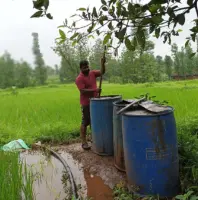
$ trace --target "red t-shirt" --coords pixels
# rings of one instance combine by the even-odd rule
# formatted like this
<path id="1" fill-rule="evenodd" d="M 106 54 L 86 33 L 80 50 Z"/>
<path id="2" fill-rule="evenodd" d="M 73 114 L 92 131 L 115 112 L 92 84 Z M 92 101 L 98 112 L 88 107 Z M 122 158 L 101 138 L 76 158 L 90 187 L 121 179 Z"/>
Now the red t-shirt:
<path id="1" fill-rule="evenodd" d="M 79 90 L 84 89 L 97 89 L 97 85 L 96 78 L 100 76 L 101 74 L 100 70 L 90 70 L 89 74 L 90 75 L 86 76 L 81 72 L 76 79 L 76 84 Z M 89 94 L 84 93 L 80 93 L 80 104 L 84 106 L 89 105 L 90 103 L 90 98 L 98 96 L 96 92 L 93 93 L 87 93 Z"/>

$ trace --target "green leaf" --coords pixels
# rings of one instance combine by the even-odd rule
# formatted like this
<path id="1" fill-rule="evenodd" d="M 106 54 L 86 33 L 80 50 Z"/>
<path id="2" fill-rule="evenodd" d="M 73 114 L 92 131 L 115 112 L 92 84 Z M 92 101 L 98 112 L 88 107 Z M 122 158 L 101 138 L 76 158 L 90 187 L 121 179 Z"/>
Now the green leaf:
<path id="1" fill-rule="evenodd" d="M 112 33 L 107 33 L 105 37 L 104 36 L 103 45 L 104 45 L 108 43 L 109 39 L 111 39 L 111 37 Z"/>
<path id="2" fill-rule="evenodd" d="M 48 9 L 49 5 L 49 0 L 44 0 L 44 6 L 46 10 Z"/>
<path id="3" fill-rule="evenodd" d="M 42 6 L 44 5 L 44 0 L 35 0 L 37 1 L 33 1 L 33 8 L 40 10 L 42 10 Z"/>
<path id="4" fill-rule="evenodd" d="M 178 29 L 177 32 L 182 32 L 183 30 L 182 29 Z"/>
<path id="5" fill-rule="evenodd" d="M 99 36 L 100 34 L 99 30 L 96 30 L 97 35 Z"/>
<path id="6" fill-rule="evenodd" d="M 168 8 L 167 12 L 169 16 L 172 16 L 173 11 L 172 7 L 168 7 Z"/>
<path id="7" fill-rule="evenodd" d="M 160 33 L 161 29 L 159 28 L 155 30 L 155 34 L 156 38 L 159 38 Z"/>
<path id="8" fill-rule="evenodd" d="M 79 8 L 79 9 L 76 10 L 79 11 L 77 10 L 81 11 L 86 11 L 86 8 Z"/>
<path id="9" fill-rule="evenodd" d="M 104 11 L 108 11 L 108 8 L 105 6 L 103 6 L 102 9 Z"/>
<path id="10" fill-rule="evenodd" d="M 65 28 L 65 26 L 63 25 L 61 25 L 56 28 Z"/>
<path id="11" fill-rule="evenodd" d="M 94 17 L 98 17 L 97 12 L 95 7 L 94 6 L 92 13 Z"/>
<path id="12" fill-rule="evenodd" d="M 115 28 L 112 26 L 112 22 L 111 21 L 108 25 L 108 27 L 111 31 L 112 30 Z"/>
<path id="13" fill-rule="evenodd" d="M 102 26 L 103 24 L 103 22 L 107 20 L 108 20 L 107 16 L 104 15 L 99 18 L 99 22 Z"/>
<path id="14" fill-rule="evenodd" d="M 196 33 L 192 33 L 194 34 L 190 34 L 193 41 L 195 42 L 196 38 Z"/>
<path id="15" fill-rule="evenodd" d="M 71 18 L 76 16 L 76 14 L 72 14 L 74 15 L 70 16 Z"/>
<path id="16" fill-rule="evenodd" d="M 90 38 L 94 39 L 94 36 L 93 35 L 89 35 L 88 38 Z"/>
<path id="17" fill-rule="evenodd" d="M 198 32 L 198 27 L 196 26 L 191 29 L 190 30 L 191 32 L 196 33 Z"/>
<path id="18" fill-rule="evenodd" d="M 153 22 L 158 25 L 159 24 L 163 21 L 162 17 L 158 15 L 159 16 L 153 16 L 152 19 Z"/>
<path id="19" fill-rule="evenodd" d="M 190 58 L 194 57 L 196 54 L 196 52 L 195 52 L 191 54 L 190 53 Z"/>
<path id="20" fill-rule="evenodd" d="M 178 195 L 174 198 L 181 200 L 183 200 L 183 195 Z"/>
<path id="21" fill-rule="evenodd" d="M 153 31 L 155 30 L 155 25 L 151 24 L 149 28 L 149 32 L 150 34 L 154 32 Z"/>
<path id="22" fill-rule="evenodd" d="M 191 40 L 187 40 L 185 43 L 185 47 L 186 49 L 188 45 L 190 41 Z"/>
<path id="23" fill-rule="evenodd" d="M 142 21 L 142 25 L 146 25 L 150 23 L 151 21 L 151 19 L 149 18 L 144 18 Z"/>
<path id="24" fill-rule="evenodd" d="M 76 26 L 76 22 L 74 21 L 72 24 L 73 28 L 74 27 Z"/>
<path id="25" fill-rule="evenodd" d="M 85 12 L 83 12 L 82 15 L 86 20 L 87 18 L 87 16 Z"/>
<path id="26" fill-rule="evenodd" d="M 185 21 L 185 15 L 184 14 L 180 14 L 176 16 L 178 17 L 177 18 L 178 22 L 180 25 L 184 25 Z"/>
<path id="27" fill-rule="evenodd" d="M 59 31 L 59 33 L 62 39 L 66 39 L 66 34 L 65 36 L 64 30 L 63 32 L 60 28 Z"/>
<path id="28" fill-rule="evenodd" d="M 120 40 L 122 40 L 124 37 L 126 33 L 126 28 L 124 28 L 120 31 L 115 32 L 115 36 Z"/>
<path id="29" fill-rule="evenodd" d="M 121 2 L 119 0 L 117 3 L 117 12 L 116 13 L 118 17 L 121 15 Z"/>
<path id="30" fill-rule="evenodd" d="M 193 0 L 187 0 L 187 3 L 190 7 L 193 3 Z"/>
<path id="31" fill-rule="evenodd" d="M 149 8 L 149 10 L 152 14 L 158 12 L 156 11 L 160 8 L 160 4 L 152 4 Z"/>
<path id="32" fill-rule="evenodd" d="M 198 196 L 197 196 L 193 195 L 195 196 L 190 197 L 190 200 L 198 200 Z"/>
<path id="33" fill-rule="evenodd" d="M 94 22 L 87 30 L 88 33 L 91 33 L 94 28 L 95 28 L 96 24 Z"/>
<path id="34" fill-rule="evenodd" d="M 103 5 L 107 5 L 106 1 L 105 0 L 101 0 L 101 2 Z"/>
<path id="35" fill-rule="evenodd" d="M 53 17 L 50 13 L 46 13 L 48 14 L 46 15 L 48 19 L 53 19 Z"/>
<path id="36" fill-rule="evenodd" d="M 129 16 L 129 12 L 127 11 L 125 7 L 123 7 L 123 9 L 121 13 L 122 16 L 127 18 Z"/>
<path id="37" fill-rule="evenodd" d="M 72 43 L 72 46 L 74 46 L 78 43 L 77 42 L 75 39 Z"/>
<path id="38" fill-rule="evenodd" d="M 33 14 L 30 18 L 41 17 L 41 16 L 43 13 L 43 11 L 37 11 L 37 12 Z"/>
<path id="39" fill-rule="evenodd" d="M 136 50 L 135 49 L 131 42 L 128 38 L 125 38 L 125 45 L 128 50 L 132 51 Z"/>
<path id="40" fill-rule="evenodd" d="M 128 10 L 131 15 L 135 14 L 135 8 L 131 2 L 129 2 L 128 5 Z"/>
<path id="41" fill-rule="evenodd" d="M 59 45 L 64 43 L 66 41 L 64 40 L 59 40 L 58 45 L 59 43 Z"/>
<path id="42" fill-rule="evenodd" d="M 73 34 L 70 38 L 70 40 L 72 40 L 78 36 L 80 34 L 77 32 Z"/>

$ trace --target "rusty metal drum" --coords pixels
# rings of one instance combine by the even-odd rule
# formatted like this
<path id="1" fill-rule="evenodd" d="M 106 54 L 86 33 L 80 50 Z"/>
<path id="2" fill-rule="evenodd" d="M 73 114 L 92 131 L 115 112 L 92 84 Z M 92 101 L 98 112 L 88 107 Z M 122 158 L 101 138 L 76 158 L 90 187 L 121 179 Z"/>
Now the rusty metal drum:
<path id="1" fill-rule="evenodd" d="M 92 144 L 92 148 L 95 153 L 99 155 L 106 156 L 112 156 L 114 152 L 113 149 L 113 102 L 123 99 L 120 95 L 112 95 L 110 96 L 103 96 L 99 98 L 92 98 L 90 102 L 90 115 L 91 119 L 92 139 L 93 143 Z"/>
<path id="2" fill-rule="evenodd" d="M 124 153 L 125 165 L 128 182 L 128 188 L 135 193 L 143 196 L 146 195 L 158 195 L 161 197 L 172 197 L 176 195 L 180 192 L 179 169 L 178 147 L 177 138 L 176 122 L 175 121 L 173 109 L 172 107 L 168 107 L 164 112 L 156 113 L 150 112 L 142 108 L 140 108 L 134 111 L 127 111 L 122 114 L 123 130 L 123 139 Z"/>
<path id="3" fill-rule="evenodd" d="M 134 101 L 132 100 L 121 100 L 113 103 L 113 136 L 114 154 L 114 164 L 117 169 L 121 171 L 125 172 L 124 154 L 123 143 L 122 123 L 122 116 L 121 114 L 117 114 L 118 111 L 123 108 L 130 103 Z"/>

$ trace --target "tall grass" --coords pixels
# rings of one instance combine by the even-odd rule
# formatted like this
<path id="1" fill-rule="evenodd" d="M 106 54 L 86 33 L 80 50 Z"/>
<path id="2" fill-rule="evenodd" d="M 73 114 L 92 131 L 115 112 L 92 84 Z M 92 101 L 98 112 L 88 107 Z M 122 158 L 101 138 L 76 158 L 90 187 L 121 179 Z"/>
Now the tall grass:
<path id="1" fill-rule="evenodd" d="M 10 90 L 0 90 L 0 131 L 1 135 L 0 139 L 0 143 L 4 143 L 14 139 L 23 138 L 26 142 L 30 143 L 37 139 L 60 141 L 69 140 L 79 135 L 79 126 L 81 122 L 81 117 L 79 101 L 79 93 L 74 84 L 70 84 L 66 85 L 56 85 L 56 87 L 47 86 L 34 88 L 30 88 L 18 90 L 18 95 L 12 95 Z M 111 94 L 121 94 L 125 99 L 132 98 L 141 94 L 149 93 L 156 96 L 158 100 L 167 100 L 171 106 L 175 107 L 175 116 L 178 124 L 180 122 L 185 123 L 193 116 L 197 115 L 198 111 L 198 81 L 182 81 L 180 82 L 150 83 L 133 85 L 133 84 L 122 85 L 118 84 L 103 84 L 103 89 L 102 94 L 106 95 Z"/>
<path id="2" fill-rule="evenodd" d="M 28 173 L 28 171 L 25 164 L 19 163 L 19 155 L 18 153 L 0 152 L 0 199 L 3 200 L 32 200 L 34 199 L 33 190 L 33 180 L 30 170 Z"/>

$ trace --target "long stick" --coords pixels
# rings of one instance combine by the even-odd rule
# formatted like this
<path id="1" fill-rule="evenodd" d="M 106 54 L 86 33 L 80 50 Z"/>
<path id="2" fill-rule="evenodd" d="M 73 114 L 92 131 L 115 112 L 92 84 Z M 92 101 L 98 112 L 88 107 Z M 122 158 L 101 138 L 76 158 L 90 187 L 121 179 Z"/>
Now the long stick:
<path id="1" fill-rule="evenodd" d="M 133 105 L 146 99 L 146 97 L 143 97 L 143 98 L 136 100 L 133 102 L 129 104 L 125 107 L 121 109 L 121 110 L 116 113 L 119 114 L 120 114 L 129 108 Z"/>
<path id="2" fill-rule="evenodd" d="M 101 73 L 99 85 L 100 92 L 99 93 L 99 99 L 101 95 L 102 79 L 103 78 Z M 106 47 L 105 45 L 104 48 L 103 59 L 105 59 Z M 101 72 L 102 72 L 102 68 L 103 66 L 101 64 Z"/>

